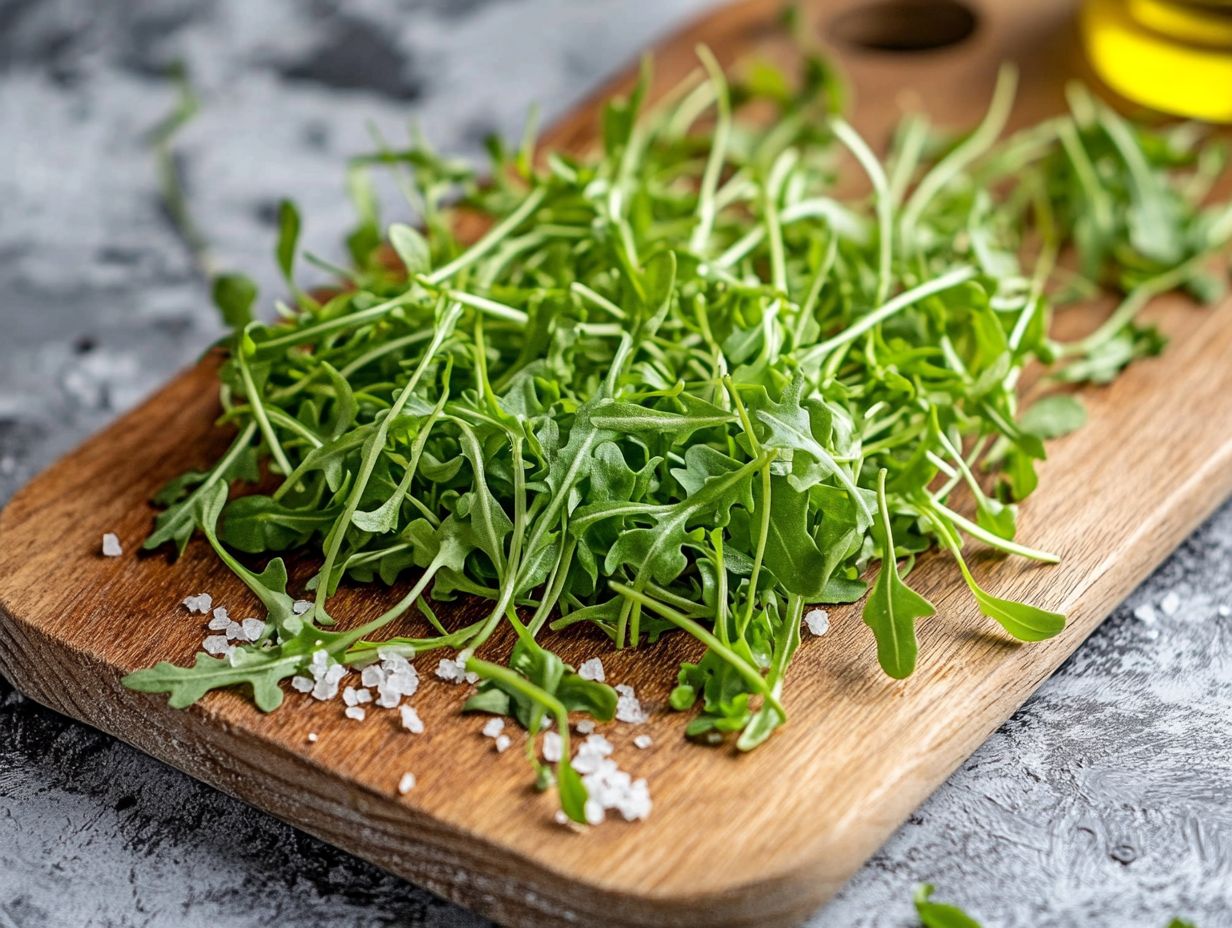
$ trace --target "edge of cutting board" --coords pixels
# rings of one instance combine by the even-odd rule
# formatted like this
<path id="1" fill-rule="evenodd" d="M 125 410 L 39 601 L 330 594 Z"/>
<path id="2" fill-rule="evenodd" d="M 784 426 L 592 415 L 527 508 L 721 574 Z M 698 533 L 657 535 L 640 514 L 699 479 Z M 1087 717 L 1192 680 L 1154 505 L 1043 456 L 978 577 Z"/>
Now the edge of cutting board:
<path id="1" fill-rule="evenodd" d="M 214 359 L 207 359 L 37 477 L 0 512 L 0 668 L 26 695 L 120 738 L 203 781 L 498 921 L 522 927 L 584 920 L 612 926 L 789 926 L 827 899 L 921 801 L 1069 655 L 1106 615 L 1232 488 L 1232 319 L 1172 297 L 1149 311 L 1174 342 L 1163 357 L 1137 365 L 1113 386 L 1084 392 L 1091 418 L 1085 429 L 1051 445 L 1039 491 L 1021 511 L 1022 538 L 1066 556 L 1056 569 L 978 557 L 976 573 L 996 593 L 1025 596 L 1071 615 L 1065 634 L 1026 648 L 1008 642 L 976 614 L 945 561 L 923 558 L 915 581 L 938 605 L 938 616 L 922 625 L 920 669 L 909 681 L 893 682 L 877 674 L 873 644 L 852 607 L 833 607 L 830 635 L 804 643 L 785 694 L 792 721 L 782 732 L 750 756 L 682 743 L 680 717 L 665 710 L 678 659 L 698 653 L 680 637 L 659 643 L 653 663 L 605 653 L 609 681 L 633 683 L 653 714 L 646 726 L 607 726 L 622 765 L 649 778 L 657 807 L 644 824 L 611 823 L 580 835 L 551 823 L 552 797 L 533 793 L 519 751 L 496 756 L 478 730 L 483 721 L 458 717 L 459 690 L 426 677 L 415 703 L 429 726 L 425 736 L 409 737 L 382 715 L 360 725 L 342 719 L 339 706 L 295 701 L 267 716 L 234 693 L 215 693 L 184 712 L 119 685 L 122 674 L 160 659 L 188 660 L 201 640 L 201 622 L 176 607 L 181 597 L 207 588 L 236 615 L 247 600 L 236 583 L 221 577 L 199 540 L 174 567 L 163 554 L 100 558 L 100 533 L 114 530 L 134 552 L 150 525 L 147 497 L 163 480 L 208 460 L 227 439 L 214 431 Z M 902 106 L 923 105 L 942 122 L 970 125 L 979 115 L 997 63 L 1006 55 L 1024 62 L 1024 86 L 1015 119 L 1032 120 L 1056 108 L 1068 45 L 1054 41 L 1069 17 L 1066 0 L 983 0 L 981 29 L 959 49 L 900 56 L 843 53 L 859 97 L 855 123 L 877 143 Z M 656 47 L 658 87 L 669 86 L 693 68 L 692 47 L 705 40 L 725 63 L 758 46 L 781 52 L 774 30 L 778 0 L 753 0 L 706 15 Z M 595 101 L 632 80 L 630 69 L 565 117 L 545 136 L 545 146 L 578 149 L 594 141 Z M 381 604 L 344 590 L 336 613 L 361 621 Z M 564 643 L 561 655 L 573 663 L 602 649 L 598 637 Z M 421 784 L 405 798 L 393 789 L 403 770 L 416 771 Z M 841 0 L 809 11 L 829 18 L 861 2 Z M 652 733 L 656 747 L 639 753 L 629 741 L 641 731 Z M 1088 325 L 1095 311 L 1076 310 L 1066 324 Z"/>

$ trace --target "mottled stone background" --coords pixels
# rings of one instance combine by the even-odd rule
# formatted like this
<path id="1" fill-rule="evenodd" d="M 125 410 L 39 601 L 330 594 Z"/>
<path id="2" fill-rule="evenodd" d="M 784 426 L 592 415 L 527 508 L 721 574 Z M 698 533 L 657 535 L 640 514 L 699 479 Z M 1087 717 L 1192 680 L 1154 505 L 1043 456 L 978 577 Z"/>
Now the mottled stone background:
<path id="1" fill-rule="evenodd" d="M 305 210 L 307 247 L 328 257 L 350 218 L 339 168 L 345 156 L 370 147 L 370 126 L 397 140 L 412 117 L 445 149 L 474 153 L 487 132 L 516 133 L 532 100 L 556 115 L 653 37 L 708 4 L 703 0 L 307 0 L 0 0 L 0 499 L 194 358 L 219 332 L 200 274 L 159 204 L 155 163 L 145 139 L 175 99 L 168 68 L 183 60 L 203 99 L 203 111 L 178 140 L 190 206 L 219 263 L 249 269 L 277 294 L 270 244 L 276 199 L 292 192 Z M 1224 507 L 962 768 L 810 924 L 814 928 L 911 925 L 909 892 L 924 880 L 995 927 L 1160 928 L 1173 914 L 1190 916 L 1203 928 L 1232 926 L 1232 619 L 1218 617 L 1217 606 L 1232 602 L 1232 508 Z M 471 926 L 481 920 L 215 792 L 106 737 L 24 701 L 0 679 L 0 928 L 261 926 L 271 924 Z M 1131 606 L 1158 602 L 1171 590 L 1182 598 L 1180 610 L 1151 624 L 1132 617 Z"/>

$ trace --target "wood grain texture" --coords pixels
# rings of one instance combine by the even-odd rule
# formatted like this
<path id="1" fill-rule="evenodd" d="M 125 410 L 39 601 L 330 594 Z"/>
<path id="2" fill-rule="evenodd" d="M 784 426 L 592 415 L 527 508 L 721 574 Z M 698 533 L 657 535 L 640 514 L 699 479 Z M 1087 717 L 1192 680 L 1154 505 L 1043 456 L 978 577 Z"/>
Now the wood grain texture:
<path id="1" fill-rule="evenodd" d="M 362 725 L 342 718 L 341 706 L 292 697 L 280 711 L 264 716 L 237 694 L 215 693 L 185 712 L 119 686 L 122 674 L 165 658 L 187 663 L 201 642 L 203 622 L 179 608 L 181 597 L 207 589 L 237 617 L 249 614 L 252 599 L 199 541 L 173 566 L 164 555 L 134 556 L 151 522 L 147 499 L 167 478 L 216 457 L 229 438 L 215 429 L 214 359 L 205 361 L 36 479 L 0 513 L 0 671 L 36 700 L 103 729 L 237 797 L 501 922 L 512 925 L 790 925 L 826 899 L 924 798 L 1072 652 L 1117 602 L 1232 490 L 1232 316 L 1170 298 L 1148 312 L 1173 341 L 1163 357 L 1137 365 L 1113 386 L 1087 392 L 1089 426 L 1051 446 L 1038 493 L 1020 513 L 1021 539 L 1065 556 L 1057 568 L 976 557 L 974 570 L 992 593 L 1025 597 L 1071 616 L 1066 633 L 1046 643 L 1018 646 L 978 614 L 945 558 L 924 558 L 912 582 L 936 603 L 939 615 L 921 624 L 920 666 L 911 680 L 892 682 L 877 670 L 874 644 L 855 607 L 833 608 L 831 634 L 805 642 L 790 672 L 785 696 L 791 723 L 752 755 L 688 745 L 666 702 L 679 659 L 697 657 L 697 647 L 679 635 L 637 655 L 608 653 L 602 636 L 547 641 L 572 663 L 602 652 L 610 682 L 631 682 L 653 713 L 647 726 L 607 726 L 621 765 L 650 781 L 656 807 L 649 821 L 573 834 L 552 823 L 553 796 L 536 794 L 519 751 L 497 755 L 479 732 L 483 720 L 457 715 L 462 690 L 429 678 L 433 658 L 419 661 L 426 681 L 414 701 L 428 728 L 417 738 L 400 731 L 394 713 L 374 713 Z M 856 89 L 855 124 L 877 143 L 904 108 L 921 108 L 950 126 L 971 124 L 983 110 L 999 62 L 1015 58 L 1024 71 L 1016 122 L 1030 122 L 1058 109 L 1063 80 L 1079 70 L 1066 0 L 984 0 L 980 29 L 958 48 L 905 55 L 838 49 Z M 657 52 L 657 88 L 669 87 L 695 67 L 692 46 L 704 40 L 726 64 L 756 52 L 782 61 L 792 52 L 775 27 L 779 0 L 756 0 L 718 11 L 665 42 Z M 577 150 L 594 142 L 596 101 L 631 80 L 627 73 L 555 126 L 544 143 Z M 355 625 L 381 612 L 385 597 L 344 588 L 332 613 Z M 1092 326 L 1100 307 L 1068 311 L 1059 323 L 1075 332 Z M 818 30 L 859 1 L 810 6 Z M 115 560 L 97 555 L 103 531 L 115 531 L 129 553 Z M 396 795 L 397 780 L 410 769 L 420 783 L 406 798 Z M 654 736 L 654 748 L 639 752 L 630 741 L 643 730 Z"/>

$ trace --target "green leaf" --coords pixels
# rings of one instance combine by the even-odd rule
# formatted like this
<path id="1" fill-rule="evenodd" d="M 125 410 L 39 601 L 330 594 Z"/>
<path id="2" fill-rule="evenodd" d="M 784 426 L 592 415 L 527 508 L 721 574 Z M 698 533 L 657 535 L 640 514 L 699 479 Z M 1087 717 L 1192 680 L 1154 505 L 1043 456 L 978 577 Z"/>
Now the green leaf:
<path id="1" fill-rule="evenodd" d="M 1085 407 L 1078 398 L 1069 394 L 1055 394 L 1042 398 L 1030 406 L 1020 419 L 1019 424 L 1023 430 L 1042 439 L 1054 439 L 1071 433 L 1082 427 L 1086 422 L 1087 417 Z"/>
<path id="2" fill-rule="evenodd" d="M 934 606 L 904 583 L 898 572 L 889 512 L 885 491 L 886 470 L 882 469 L 878 476 L 879 531 L 875 532 L 879 541 L 882 560 L 878 576 L 863 610 L 863 620 L 873 632 L 877 645 L 879 664 L 887 675 L 896 679 L 904 679 L 911 675 L 915 667 L 917 652 L 915 625 L 917 619 L 935 614 Z"/>
<path id="3" fill-rule="evenodd" d="M 388 227 L 388 235 L 391 244 L 406 269 L 407 276 L 412 278 L 420 274 L 427 274 L 431 269 L 430 249 L 426 240 L 414 227 L 399 223 L 394 223 Z"/>
<path id="4" fill-rule="evenodd" d="M 279 202 L 278 215 L 278 240 L 276 250 L 276 255 L 279 268 L 288 284 L 294 287 L 293 272 L 301 226 L 300 213 L 293 201 L 286 199 Z"/>
<path id="5" fill-rule="evenodd" d="M 226 273 L 217 275 L 214 279 L 212 287 L 212 298 L 225 323 L 233 329 L 240 330 L 253 321 L 252 308 L 258 293 L 257 285 L 248 277 L 242 274 Z"/>
<path id="6" fill-rule="evenodd" d="M 930 884 L 925 884 L 917 889 L 915 896 L 915 907 L 923 928 L 981 928 L 980 923 L 955 906 L 930 901 L 935 888 Z"/>

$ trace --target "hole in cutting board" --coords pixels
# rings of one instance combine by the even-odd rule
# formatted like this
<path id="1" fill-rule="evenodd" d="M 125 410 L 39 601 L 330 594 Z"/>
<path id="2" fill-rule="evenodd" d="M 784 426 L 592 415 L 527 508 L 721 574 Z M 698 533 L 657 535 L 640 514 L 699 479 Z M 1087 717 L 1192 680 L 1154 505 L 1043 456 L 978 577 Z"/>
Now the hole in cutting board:
<path id="1" fill-rule="evenodd" d="M 828 31 L 832 40 L 852 47 L 881 52 L 916 52 L 936 50 L 961 43 L 973 34 L 978 25 L 978 17 L 969 7 L 955 0 L 881 0 L 840 14 L 831 21 Z"/>

